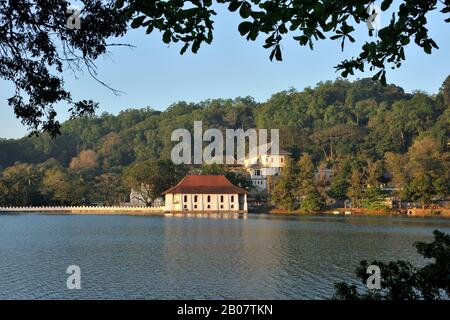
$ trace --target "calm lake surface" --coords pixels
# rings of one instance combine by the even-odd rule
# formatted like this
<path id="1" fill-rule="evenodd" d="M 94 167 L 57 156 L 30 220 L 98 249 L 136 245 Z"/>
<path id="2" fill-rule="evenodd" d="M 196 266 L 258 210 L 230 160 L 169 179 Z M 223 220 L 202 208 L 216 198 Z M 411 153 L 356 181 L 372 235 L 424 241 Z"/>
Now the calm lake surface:
<path id="1" fill-rule="evenodd" d="M 450 234 L 450 220 L 415 218 L 307 217 L 286 217 L 262 215 L 248 215 L 247 219 L 226 219 L 191 217 L 165 217 L 77 215 L 0 214 L 0 299 L 258 299 L 327 299 L 334 294 L 333 284 L 338 281 L 355 281 L 354 270 L 362 259 L 380 259 L 385 260 L 406 259 L 419 264 L 424 263 L 411 245 L 416 241 L 431 241 L 434 228 Z M 67 277 L 66 270 L 69 265 L 78 265 L 81 269 L 81 290 L 68 290 L 66 286 Z"/>

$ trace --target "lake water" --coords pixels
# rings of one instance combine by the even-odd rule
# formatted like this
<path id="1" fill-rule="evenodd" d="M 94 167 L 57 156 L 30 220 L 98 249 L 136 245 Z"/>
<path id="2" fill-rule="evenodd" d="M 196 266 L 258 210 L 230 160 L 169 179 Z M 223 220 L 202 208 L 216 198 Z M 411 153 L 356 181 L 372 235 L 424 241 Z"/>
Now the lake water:
<path id="1" fill-rule="evenodd" d="M 431 241 L 434 228 L 450 234 L 450 220 L 416 218 L 304 217 L 286 217 L 262 215 L 248 215 L 247 219 L 223 219 L 192 217 L 165 217 L 77 215 L 0 214 L 0 298 L 5 299 L 226 299 L 327 299 L 333 295 L 335 281 L 355 281 L 354 270 L 362 259 L 380 259 L 384 260 L 407 259 L 415 263 L 424 263 L 411 244 L 417 241 Z M 66 286 L 68 265 L 78 265 L 81 269 L 81 290 L 68 290 Z"/>

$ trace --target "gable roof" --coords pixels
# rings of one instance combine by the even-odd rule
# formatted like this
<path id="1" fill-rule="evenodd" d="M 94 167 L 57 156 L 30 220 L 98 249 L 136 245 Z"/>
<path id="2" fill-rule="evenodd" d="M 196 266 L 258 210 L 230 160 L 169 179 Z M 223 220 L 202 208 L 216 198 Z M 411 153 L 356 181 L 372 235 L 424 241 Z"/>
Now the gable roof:
<path id="1" fill-rule="evenodd" d="M 162 194 L 179 194 L 183 193 L 192 194 L 241 194 L 248 193 L 245 189 L 235 186 L 223 175 L 188 175 L 181 180 L 177 185 L 163 192 Z"/>

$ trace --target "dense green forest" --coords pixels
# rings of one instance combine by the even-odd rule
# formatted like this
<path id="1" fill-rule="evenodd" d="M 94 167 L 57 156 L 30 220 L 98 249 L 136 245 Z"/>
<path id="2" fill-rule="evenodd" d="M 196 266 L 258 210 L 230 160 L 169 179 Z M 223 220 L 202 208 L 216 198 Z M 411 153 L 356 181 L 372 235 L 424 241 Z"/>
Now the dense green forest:
<path id="1" fill-rule="evenodd" d="M 446 198 L 449 193 L 450 159 L 448 150 L 450 127 L 450 75 L 435 96 L 418 91 L 409 94 L 396 85 L 384 86 L 367 78 L 352 82 L 340 79 L 320 83 L 315 87 L 299 91 L 292 89 L 274 94 L 268 101 L 259 103 L 250 97 L 208 100 L 198 103 L 177 102 L 162 112 L 149 108 L 124 110 L 117 115 L 105 114 L 80 118 L 62 123 L 61 135 L 53 139 L 48 134 L 0 141 L 0 205 L 58 204 L 77 204 L 99 202 L 110 204 L 126 201 L 131 187 L 144 183 L 151 186 L 152 196 L 156 196 L 162 189 L 174 183 L 189 170 L 198 172 L 227 171 L 227 168 L 190 168 L 175 166 L 170 162 L 170 152 L 175 143 L 170 140 L 172 131 L 178 127 L 192 130 L 194 120 L 203 120 L 203 129 L 250 128 L 280 128 L 281 147 L 294 155 L 280 179 L 274 183 L 271 199 L 281 207 L 295 208 L 297 198 L 303 198 L 305 209 L 316 210 L 323 206 L 325 198 L 348 199 L 361 206 L 373 206 L 373 199 L 379 199 L 380 184 L 395 187 L 402 198 L 427 203 L 436 198 Z M 335 177 L 327 186 L 315 181 L 312 173 L 320 168 L 329 168 L 335 170 Z M 243 177 L 233 177 L 245 184 Z"/>

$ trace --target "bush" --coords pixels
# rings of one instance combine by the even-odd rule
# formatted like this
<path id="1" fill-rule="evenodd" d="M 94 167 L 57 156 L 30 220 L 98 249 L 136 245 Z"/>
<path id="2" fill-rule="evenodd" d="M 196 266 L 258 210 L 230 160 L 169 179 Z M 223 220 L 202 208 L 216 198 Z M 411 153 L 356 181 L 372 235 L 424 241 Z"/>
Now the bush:
<path id="1" fill-rule="evenodd" d="M 320 194 L 315 190 L 306 195 L 304 199 L 301 202 L 300 208 L 305 211 L 308 212 L 316 212 L 321 210 L 324 206 L 324 202 Z"/>

